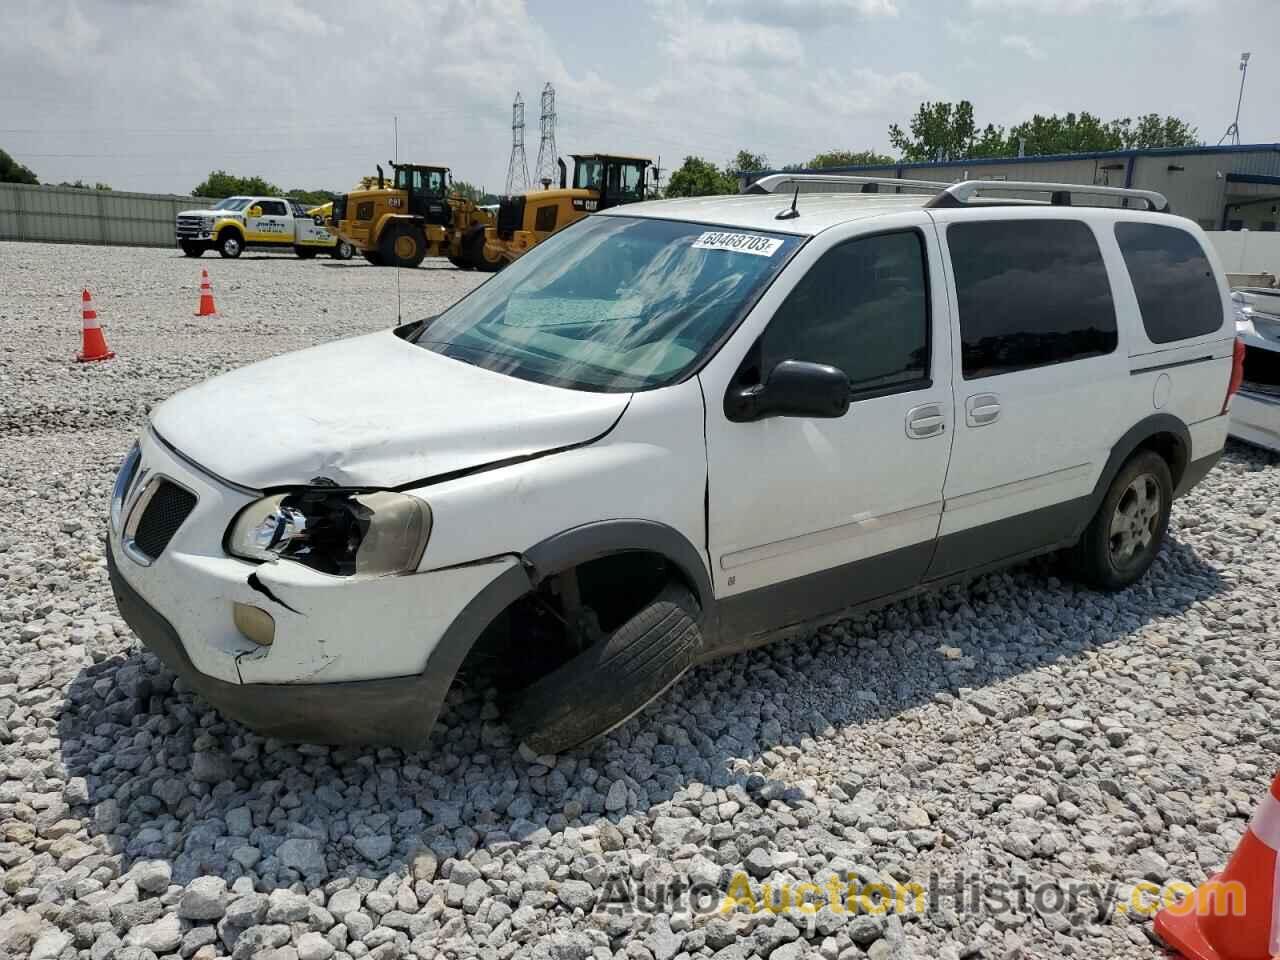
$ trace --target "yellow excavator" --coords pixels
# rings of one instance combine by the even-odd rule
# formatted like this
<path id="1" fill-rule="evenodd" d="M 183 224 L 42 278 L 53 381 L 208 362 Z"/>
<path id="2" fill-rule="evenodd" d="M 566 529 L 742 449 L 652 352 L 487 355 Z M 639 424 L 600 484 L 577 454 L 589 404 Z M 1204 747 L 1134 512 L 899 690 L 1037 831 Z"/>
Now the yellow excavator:
<path id="1" fill-rule="evenodd" d="M 445 256 L 457 267 L 470 270 L 472 263 L 466 252 L 468 243 L 475 245 L 475 237 L 483 238 L 485 229 L 494 223 L 494 215 L 467 198 L 449 193 L 450 176 L 449 167 L 426 164 L 402 164 L 392 162 L 393 175 L 388 185 L 379 164 L 376 184 L 335 198 L 326 226 L 330 231 L 354 246 L 370 264 L 416 268 L 426 256 Z"/>
<path id="2" fill-rule="evenodd" d="M 495 223 L 479 231 L 473 226 L 463 238 L 462 251 L 469 264 L 486 271 L 495 271 L 512 262 L 552 234 L 596 211 L 649 198 L 651 185 L 656 186 L 656 170 L 651 159 L 617 154 L 592 153 L 571 155 L 575 165 L 572 187 L 567 182 L 567 168 L 563 159 L 559 159 L 560 179 L 558 188 L 552 188 L 549 181 L 544 184 L 548 189 L 502 198 Z"/>

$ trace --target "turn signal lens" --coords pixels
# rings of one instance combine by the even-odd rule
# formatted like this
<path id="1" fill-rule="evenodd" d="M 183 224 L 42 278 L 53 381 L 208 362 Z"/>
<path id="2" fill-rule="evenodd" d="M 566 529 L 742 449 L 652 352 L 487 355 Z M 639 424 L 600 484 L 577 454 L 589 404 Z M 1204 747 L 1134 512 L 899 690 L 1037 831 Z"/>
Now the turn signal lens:
<path id="1" fill-rule="evenodd" d="M 247 639 L 260 646 L 269 646 L 273 643 L 275 624 L 271 615 L 260 608 L 251 605 L 235 602 L 233 606 L 233 620 L 236 627 Z"/>

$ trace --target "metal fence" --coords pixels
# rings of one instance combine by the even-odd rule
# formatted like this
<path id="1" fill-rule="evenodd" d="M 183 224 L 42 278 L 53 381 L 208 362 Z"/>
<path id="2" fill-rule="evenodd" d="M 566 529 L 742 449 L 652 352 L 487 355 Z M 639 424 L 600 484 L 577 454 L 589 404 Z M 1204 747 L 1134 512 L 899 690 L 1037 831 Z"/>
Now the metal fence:
<path id="1" fill-rule="evenodd" d="M 206 198 L 5 183 L 0 183 L 0 240 L 151 246 L 175 246 L 175 217 L 180 210 L 205 207 L 214 202 Z"/>

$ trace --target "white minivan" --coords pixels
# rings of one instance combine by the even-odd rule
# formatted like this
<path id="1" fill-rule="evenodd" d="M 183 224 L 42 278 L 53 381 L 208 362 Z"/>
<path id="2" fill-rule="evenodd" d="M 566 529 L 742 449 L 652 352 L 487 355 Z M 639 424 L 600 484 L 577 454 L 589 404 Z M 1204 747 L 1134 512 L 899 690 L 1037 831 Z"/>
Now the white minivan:
<path id="1" fill-rule="evenodd" d="M 786 175 L 758 184 L 762 194 L 642 203 L 592 216 L 552 237 L 436 317 L 253 364 L 186 390 L 157 407 L 118 475 L 111 508 L 109 572 L 121 612 L 143 642 L 224 713 L 267 735 L 323 741 L 423 745 L 456 675 L 496 685 L 511 728 L 540 754 L 573 748 L 626 721 L 692 666 L 848 612 L 1054 550 L 1080 578 L 1103 589 L 1122 589 L 1144 575 L 1162 545 L 1172 500 L 1201 479 L 1221 455 L 1241 360 L 1222 266 L 1195 223 L 1172 215 L 1159 194 L 1067 185 L 978 182 L 940 184 L 863 181 Z M 990 196 L 994 191 L 1050 196 L 1050 201 Z M 828 182 L 847 193 L 799 192 Z"/>

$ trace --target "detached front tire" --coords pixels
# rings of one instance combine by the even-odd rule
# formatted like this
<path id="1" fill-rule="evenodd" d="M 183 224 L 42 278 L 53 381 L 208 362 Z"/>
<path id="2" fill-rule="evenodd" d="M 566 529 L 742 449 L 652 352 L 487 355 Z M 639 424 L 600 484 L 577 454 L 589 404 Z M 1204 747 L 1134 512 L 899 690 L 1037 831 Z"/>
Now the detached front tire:
<path id="1" fill-rule="evenodd" d="M 182 241 L 179 246 L 186 257 L 199 257 L 204 253 L 207 248 L 203 243 L 188 241 Z"/>
<path id="2" fill-rule="evenodd" d="M 1132 457 L 1121 467 L 1079 542 L 1068 554 L 1068 563 L 1074 576 L 1100 589 L 1115 591 L 1132 585 L 1147 572 L 1164 542 L 1172 504 L 1173 486 L 1170 468 L 1162 456 L 1150 450 L 1143 450 Z"/>
<path id="3" fill-rule="evenodd" d="M 620 726 L 668 689 L 694 663 L 701 641 L 698 603 L 686 586 L 669 582 L 654 599 L 613 632 L 517 694 L 509 712 L 509 723 L 518 736 L 538 754 L 554 754 L 584 745 Z"/>

